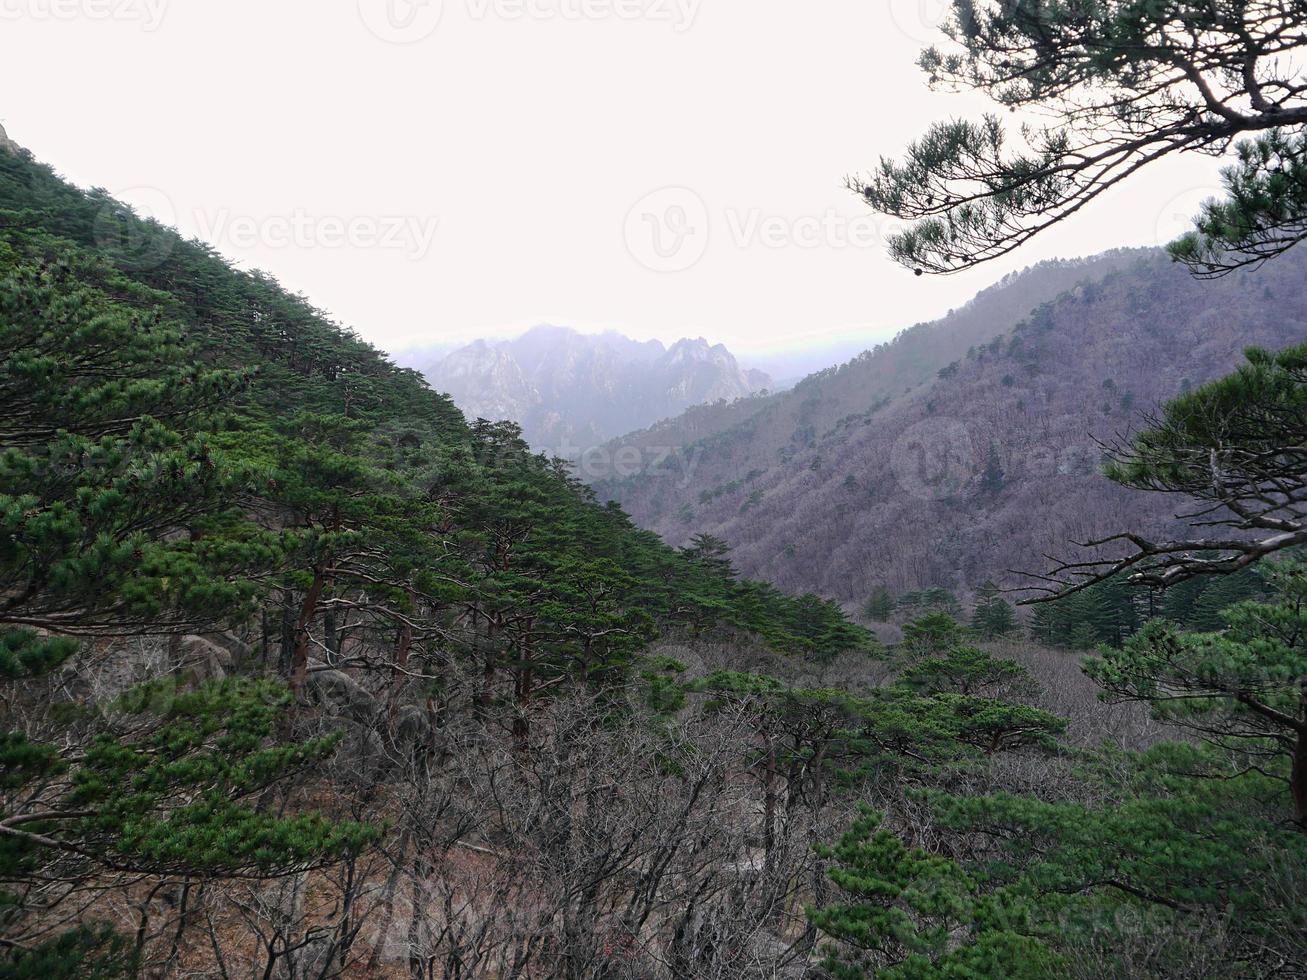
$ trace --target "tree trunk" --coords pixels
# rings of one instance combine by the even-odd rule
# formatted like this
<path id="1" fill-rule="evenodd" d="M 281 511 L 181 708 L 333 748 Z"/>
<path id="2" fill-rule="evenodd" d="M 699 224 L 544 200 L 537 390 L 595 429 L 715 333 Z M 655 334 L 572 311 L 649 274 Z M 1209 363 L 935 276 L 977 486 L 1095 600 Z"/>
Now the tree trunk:
<path id="1" fill-rule="evenodd" d="M 326 568 L 323 564 L 315 567 L 313 580 L 301 606 L 295 629 L 295 636 L 289 680 L 291 690 L 297 701 L 301 693 L 306 677 L 310 646 L 310 626 L 315 616 L 325 580 Z"/>
<path id="2" fill-rule="evenodd" d="M 379 971 L 385 951 L 386 941 L 394 918 L 395 908 L 395 898 L 399 882 L 405 867 L 405 861 L 412 834 L 412 827 L 406 827 L 398 844 L 396 857 L 391 871 L 382 890 L 381 909 L 374 945 L 368 960 L 366 969 L 367 975 L 374 975 Z"/>
<path id="3" fill-rule="evenodd" d="M 281 613 L 280 643 L 278 667 L 283 676 L 289 676 L 294 654 L 295 636 L 295 615 L 290 593 L 287 592 Z"/>
<path id="4" fill-rule="evenodd" d="M 1293 800 L 1295 820 L 1303 833 L 1307 833 L 1307 731 L 1299 731 L 1295 746 L 1290 781 L 1291 793 Z"/>
<path id="5" fill-rule="evenodd" d="M 339 639 L 334 608 L 328 607 L 324 612 L 324 623 L 323 627 L 325 647 L 334 656 L 339 653 Z"/>
<path id="6" fill-rule="evenodd" d="M 533 676 L 529 662 L 517 672 L 515 687 L 516 701 L 516 712 L 513 717 L 512 732 L 514 743 L 518 750 L 525 752 L 529 741 L 529 713 L 533 687 Z"/>
<path id="7" fill-rule="evenodd" d="M 395 721 L 398 710 L 400 695 L 404 688 L 407 677 L 405 671 L 409 661 L 413 635 L 411 625 L 406 622 L 402 626 L 396 652 L 388 699 L 387 728 L 393 738 L 395 730 Z"/>

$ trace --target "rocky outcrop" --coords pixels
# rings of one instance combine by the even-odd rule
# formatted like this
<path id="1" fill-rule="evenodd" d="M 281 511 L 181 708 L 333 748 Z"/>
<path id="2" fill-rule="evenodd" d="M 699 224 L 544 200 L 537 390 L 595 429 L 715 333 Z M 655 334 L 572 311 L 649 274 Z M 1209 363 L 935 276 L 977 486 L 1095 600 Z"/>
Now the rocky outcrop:
<path id="1" fill-rule="evenodd" d="M 235 658 L 229 647 L 216 641 L 212 636 L 186 635 L 180 638 L 177 647 L 177 668 L 179 672 L 191 674 L 197 681 L 221 680 L 227 676 L 234 664 Z"/>
<path id="2" fill-rule="evenodd" d="M 371 724 L 379 719 L 379 710 L 375 697 L 356 680 L 343 671 L 328 667 L 320 661 L 310 657 L 305 685 L 306 694 L 311 698 L 361 724 Z"/>
<path id="3" fill-rule="evenodd" d="M 16 154 L 20 153 L 22 149 L 16 142 L 9 138 L 2 124 L 0 124 L 0 150 L 11 153 Z"/>
<path id="4" fill-rule="evenodd" d="M 771 385 L 771 379 L 761 372 L 743 370 L 728 349 L 700 338 L 679 340 L 668 348 L 658 341 L 638 342 L 614 332 L 587 336 L 565 327 L 540 326 L 510 341 L 478 341 L 433 360 L 419 351 L 398 355 L 410 366 L 422 371 L 434 388 L 448 394 L 469 418 L 518 421 L 532 447 L 570 458 L 613 437 L 644 427 L 696 405 L 741 399 Z"/>

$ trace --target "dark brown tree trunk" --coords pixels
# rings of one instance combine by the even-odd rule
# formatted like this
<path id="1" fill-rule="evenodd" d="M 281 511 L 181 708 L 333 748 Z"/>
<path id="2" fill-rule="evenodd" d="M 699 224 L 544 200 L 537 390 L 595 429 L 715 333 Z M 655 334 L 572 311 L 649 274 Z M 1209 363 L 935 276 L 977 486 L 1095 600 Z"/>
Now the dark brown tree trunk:
<path id="1" fill-rule="evenodd" d="M 405 685 L 406 675 L 405 671 L 409 662 L 413 635 L 411 625 L 407 622 L 402 625 L 399 641 L 397 645 L 388 701 L 387 723 L 389 731 L 393 737 L 400 695 Z"/>
<path id="2" fill-rule="evenodd" d="M 533 677 L 529 663 L 518 671 L 515 684 L 516 710 L 512 724 L 512 734 L 516 748 L 523 752 L 527 749 L 529 737 L 529 721 L 528 717 L 533 689 Z"/>
<path id="3" fill-rule="evenodd" d="M 1290 781 L 1291 793 L 1293 801 L 1295 820 L 1303 833 L 1307 833 L 1307 732 L 1300 731 L 1295 745 Z"/>
<path id="4" fill-rule="evenodd" d="M 522 657 L 523 664 L 517 672 L 515 687 L 517 712 L 514 717 L 512 728 L 515 746 L 524 753 L 528 746 L 529 736 L 529 714 L 534 685 L 532 665 L 532 640 L 531 625 L 528 621 L 527 629 L 523 640 Z"/>
<path id="5" fill-rule="evenodd" d="M 324 622 L 323 626 L 324 638 L 324 643 L 328 651 L 334 656 L 339 652 L 339 638 L 334 608 L 328 607 L 324 612 Z"/>
<path id="6" fill-rule="evenodd" d="M 325 581 L 326 568 L 323 564 L 315 568 L 312 583 L 304 598 L 295 627 L 295 637 L 291 663 L 289 683 L 294 696 L 298 700 L 307 676 L 307 662 L 309 658 L 310 642 L 310 626 L 315 616 Z"/>
<path id="7" fill-rule="evenodd" d="M 287 592 L 281 613 L 279 656 L 278 668 L 284 676 L 289 676 L 293 661 L 295 640 L 295 614 L 290 593 Z"/>

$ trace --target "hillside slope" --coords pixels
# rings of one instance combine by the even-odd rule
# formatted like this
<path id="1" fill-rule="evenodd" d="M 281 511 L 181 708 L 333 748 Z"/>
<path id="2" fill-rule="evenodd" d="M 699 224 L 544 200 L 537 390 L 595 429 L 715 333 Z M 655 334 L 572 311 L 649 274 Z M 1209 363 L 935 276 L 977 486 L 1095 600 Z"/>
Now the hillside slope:
<path id="1" fill-rule="evenodd" d="M 785 588 L 805 587 L 839 600 L 861 600 L 878 584 L 899 591 L 927 586 L 973 587 L 1002 569 L 1028 569 L 1034 555 L 1066 551 L 1068 541 L 1126 527 L 1163 529 L 1174 505 L 1164 499 L 1124 491 L 1099 476 L 1100 442 L 1139 426 L 1156 403 L 1232 369 L 1246 346 L 1282 347 L 1307 337 L 1307 256 L 1293 253 L 1275 264 L 1214 282 L 1199 282 L 1158 256 L 1149 256 L 1061 296 L 897 402 L 884 403 L 873 386 L 858 405 L 855 385 L 885 353 L 812 378 L 801 386 L 814 419 L 794 416 L 792 403 L 689 445 L 663 466 L 664 473 L 599 482 L 600 492 L 618 501 L 641 523 L 675 540 L 707 531 L 731 542 L 741 568 Z M 831 425 L 834 404 L 848 414 Z"/>
<path id="2" fill-rule="evenodd" d="M 613 331 L 591 336 L 563 327 L 539 326 L 514 339 L 503 341 L 480 340 L 431 360 L 417 351 L 398 355 L 401 362 L 421 371 L 434 388 L 447 393 L 469 417 L 518 422 L 527 441 L 538 449 L 569 456 L 621 434 L 673 416 L 697 404 L 735 401 L 770 385 L 767 375 L 743 370 L 724 345 L 710 345 L 701 338 L 680 340 L 668 347 L 657 341 L 638 342 Z"/>
<path id="3" fill-rule="evenodd" d="M 70 379 L 110 377 L 108 391 L 86 396 L 89 404 L 156 387 L 167 364 L 179 372 L 221 370 L 246 379 L 193 418 L 174 412 L 211 454 L 258 483 L 224 506 L 259 516 L 263 529 L 238 523 L 234 536 L 301 531 L 308 541 L 357 534 L 371 543 L 372 561 L 396 564 L 384 574 L 375 568 L 361 580 L 432 603 L 431 617 L 475 632 L 485 618 L 482 602 L 510 608 L 505 577 L 510 558 L 515 586 L 538 576 L 542 591 L 561 587 L 568 573 L 594 575 L 613 607 L 643 618 L 676 608 L 683 622 L 767 635 L 775 643 L 857 642 L 834 609 L 780 596 L 764 585 L 735 580 L 669 548 L 614 508 L 596 506 L 589 491 L 527 448 L 512 425 L 468 424 L 449 399 L 264 274 L 239 272 L 205 245 L 136 215 L 101 191 L 83 192 L 23 151 L 0 151 L 0 275 L 13 292 L 75 290 L 91 311 L 88 330 L 121 321 L 150 339 L 158 322 L 156 348 L 146 353 L 108 341 L 88 342 L 82 356 L 119 359 Z M 282 633 L 286 656 L 293 641 L 302 659 L 310 637 L 329 648 L 333 617 L 315 603 L 328 601 L 334 588 L 348 592 L 348 561 L 311 558 L 314 545 L 297 544 L 293 571 L 274 564 L 246 571 L 241 590 L 257 593 L 271 622 L 302 603 L 299 628 Z M 0 352 L 15 363 L 46 365 L 45 339 L 28 336 L 46 310 L 29 299 Z M 593 605 L 566 594 L 548 607 L 564 634 L 595 611 Z M 217 614 L 215 621 L 244 626 L 248 608 Z M 440 599 L 431 598 L 430 569 L 442 562 Z M 24 399 L 66 397 L 44 382 Z M 73 429 L 73 408 L 58 408 L 58 425 Z M 533 643 L 542 637 L 543 613 L 534 607 Z"/>
<path id="4" fill-rule="evenodd" d="M 1090 258 L 1047 261 L 1010 275 L 938 321 L 920 323 L 842 365 L 810 375 L 789 390 L 723 404 L 698 406 L 645 430 L 626 433 L 587 460 L 581 474 L 605 494 L 626 495 L 609 481 L 615 476 L 612 463 L 624 449 L 629 457 L 633 449 L 647 462 L 671 450 L 693 446 L 694 487 L 682 487 L 684 472 L 675 466 L 661 475 L 644 473 L 641 479 L 658 485 L 638 491 L 633 499 L 644 499 L 655 492 L 672 513 L 693 502 L 700 490 L 726 484 L 750 471 L 767 469 L 788 453 L 812 443 L 819 435 L 847 419 L 886 406 L 933 379 L 939 370 L 965 356 L 968 350 L 1005 332 L 1029 310 L 1083 281 L 1132 263 L 1141 250 L 1118 250 Z M 647 510 L 641 516 L 677 538 L 685 525 L 664 522 Z M 731 447 L 729 458 L 718 457 L 716 436 Z"/>

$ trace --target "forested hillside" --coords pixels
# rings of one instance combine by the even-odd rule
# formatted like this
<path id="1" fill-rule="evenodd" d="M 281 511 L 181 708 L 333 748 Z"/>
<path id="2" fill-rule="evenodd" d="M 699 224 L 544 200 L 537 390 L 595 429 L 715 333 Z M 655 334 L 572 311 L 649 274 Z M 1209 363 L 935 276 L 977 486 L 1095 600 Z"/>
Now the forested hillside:
<path id="1" fill-rule="evenodd" d="M 938 321 L 916 325 L 842 365 L 809 376 L 787 391 L 720 404 L 699 406 L 642 431 L 627 432 L 592 455 L 580 474 L 605 492 L 612 491 L 611 478 L 631 474 L 614 472 L 615 462 L 626 446 L 639 450 L 639 458 L 648 462 L 686 446 L 686 453 L 634 482 L 676 483 L 685 476 L 684 466 L 694 465 L 693 480 L 717 480 L 718 475 L 734 473 L 744 463 L 743 473 L 769 467 L 782 453 L 849 418 L 903 398 L 973 347 L 993 340 L 1034 307 L 1048 301 L 1084 280 L 1127 265 L 1142 253 L 1138 250 L 1122 250 L 1088 259 L 1048 261 L 1009 276 Z M 729 460 L 719 459 L 714 449 L 718 435 L 731 447 Z M 667 526 L 662 529 L 672 537 L 685 534 L 683 527 Z M 692 496 L 706 487 L 696 482 Z M 673 494 L 690 488 L 680 485 Z"/>
<path id="2" fill-rule="evenodd" d="M 237 272 L 205 247 L 137 218 L 104 194 L 79 192 L 23 153 L 0 152 L 0 817 L 0 977 L 531 978 L 698 980 L 1192 977 L 1301 976 L 1307 966 L 1303 868 L 1307 863 L 1307 723 L 1301 691 L 1307 570 L 1289 554 L 1230 576 L 1228 590 L 1131 586 L 1035 617 L 1036 639 L 1061 648 L 1105 641 L 1080 674 L 1065 652 L 1022 640 L 1005 599 L 983 589 L 965 627 L 955 599 L 926 590 L 893 605 L 903 639 L 886 648 L 827 601 L 742 578 L 724 541 L 701 533 L 676 550 L 595 496 L 560 463 L 530 452 L 511 423 L 466 423 L 448 400 L 267 277 Z M 1035 398 L 1049 421 L 1082 412 L 1042 385 L 1106 314 L 1156 312 L 1121 337 L 1104 416 L 1121 418 L 1138 370 L 1167 371 L 1161 302 L 1199 325 L 1203 309 L 1188 287 L 1147 263 L 1050 305 L 930 387 L 940 413 L 978 424 L 993 403 Z M 1113 473 L 1121 492 L 1166 480 L 1202 503 L 1217 418 L 1235 422 L 1231 462 L 1273 460 L 1287 505 L 1237 483 L 1265 508 L 1251 518 L 1293 530 L 1264 553 L 1301 541 L 1307 346 L 1254 356 L 1235 378 L 1189 392 Z M 924 457 L 903 472 L 929 499 L 940 488 L 1003 494 L 1008 465 L 984 466 L 980 490 Z M 1241 307 L 1231 286 L 1214 310 L 1228 319 L 1305 288 L 1289 260 L 1255 279 L 1262 292 Z M 1193 330 L 1187 361 L 1220 361 Z M 895 412 L 933 412 L 922 393 L 893 404 Z M 931 562 L 932 540 L 899 545 Z M 972 413 L 944 396 L 983 398 Z"/>
<path id="3" fill-rule="evenodd" d="M 198 242 L 64 179 L 0 130 L 0 980 L 1307 980 L 1307 0 L 1097 0 L 1091 4 L 952 0 L 936 5 L 615 4 L 475 5 L 459 18 L 437 4 L 348 4 L 343 16 L 239 5 L 22 3 L 5 8 L 7 122 L 67 166 L 131 183 L 106 154 L 175 192 Z M 1058 224 L 1075 243 L 1154 241 L 1162 224 L 1152 200 L 1221 159 L 1221 187 L 1171 246 L 1040 264 L 788 393 L 728 399 L 759 382 L 706 341 L 651 345 L 542 328 L 505 350 L 473 349 L 450 375 L 512 420 L 469 420 L 454 400 L 362 339 L 411 337 L 414 323 L 528 323 L 549 310 L 580 323 L 690 324 L 772 346 L 912 304 L 914 290 L 1013 254 Z M 670 403 L 717 402 L 570 459 L 536 450 L 565 402 L 597 434 Z M 931 88 L 980 96 L 946 118 L 901 80 L 915 35 L 938 37 L 915 61 Z M 231 48 L 253 63 L 330 51 L 289 71 L 203 71 L 213 51 Z M 264 262 L 360 320 L 360 335 L 250 266 Z"/>
<path id="4" fill-rule="evenodd" d="M 631 679 L 660 668 L 642 653 L 661 632 L 823 660 L 872 644 L 831 605 L 739 579 L 716 555 L 667 547 L 542 457 L 531 455 L 512 424 L 467 425 L 448 400 L 267 277 L 237 272 L 203 246 L 138 218 L 104 194 L 74 189 L 22 152 L 0 152 L 0 374 L 5 411 L 0 430 L 0 672 L 8 688 L 3 754 L 5 852 L 7 947 L 28 951 L 22 975 L 87 966 L 110 974 L 143 957 L 183 955 L 152 944 L 151 902 L 185 902 L 191 880 L 270 880 L 359 856 L 404 809 L 404 792 L 368 808 L 344 779 L 376 785 L 456 719 L 475 719 L 526 747 L 536 714 L 558 696 L 598 698 L 593 722 Z M 290 959 L 308 940 L 300 932 L 233 955 Z M 351 963 L 343 935 L 313 953 Z M 239 917 L 239 898 L 203 914 Z M 416 772 L 407 772 L 405 793 L 429 790 Z M 322 763 L 334 755 L 344 766 L 321 783 Z M 130 913 L 134 939 L 109 927 Z M 303 876 L 283 898 L 302 902 Z M 154 882 L 149 898 L 134 891 L 141 880 Z"/>
<path id="5" fill-rule="evenodd" d="M 862 602 L 881 586 L 896 595 L 933 586 L 968 592 L 990 578 L 1017 585 L 1009 570 L 1039 571 L 1042 554 L 1066 554 L 1069 541 L 1089 539 L 1123 524 L 1160 535 L 1174 528 L 1175 499 L 1124 492 L 1101 476 L 1102 444 L 1141 427 L 1160 403 L 1233 368 L 1249 344 L 1275 349 L 1307 338 L 1307 256 L 1292 253 L 1280 262 L 1210 283 L 1196 281 L 1159 253 L 1105 258 L 1111 272 L 1087 264 L 1083 281 L 1008 322 L 986 320 L 994 334 L 933 371 L 929 382 L 889 400 L 870 378 L 899 375 L 895 350 L 913 334 L 830 373 L 814 376 L 785 396 L 787 411 L 761 412 L 684 448 L 655 472 L 597 482 L 599 493 L 617 500 L 640 522 L 674 541 L 707 532 L 728 541 L 741 568 L 786 588 L 810 589 L 839 600 Z M 918 330 L 926 337 L 945 330 L 948 322 Z"/>

